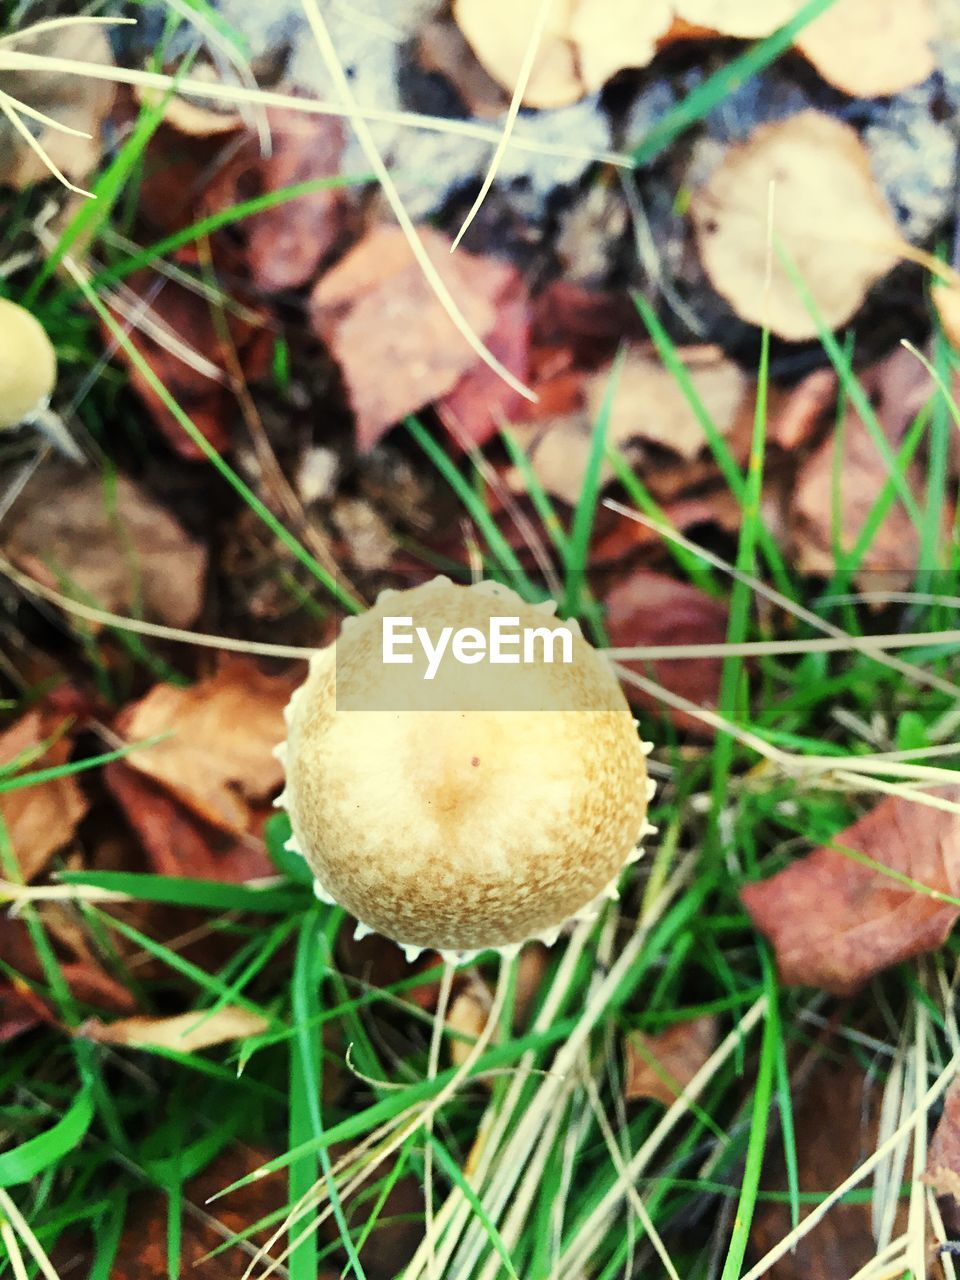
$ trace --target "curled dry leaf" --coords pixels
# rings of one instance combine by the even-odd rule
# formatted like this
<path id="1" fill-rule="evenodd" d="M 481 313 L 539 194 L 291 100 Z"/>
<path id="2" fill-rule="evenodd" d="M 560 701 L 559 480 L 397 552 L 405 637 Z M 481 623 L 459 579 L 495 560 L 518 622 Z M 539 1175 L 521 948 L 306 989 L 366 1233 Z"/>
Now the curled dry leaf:
<path id="1" fill-rule="evenodd" d="M 341 370 L 356 418 L 357 441 L 361 450 L 368 450 L 405 415 L 448 393 L 478 359 L 457 329 L 424 276 L 401 229 L 383 226 L 374 229 L 321 279 L 310 296 L 311 318 L 315 331 L 328 344 Z M 497 302 L 516 287 L 516 271 L 505 263 L 460 251 L 451 257 L 449 239 L 429 228 L 418 229 L 425 248 L 474 332 L 483 340 L 497 324 Z"/>
<path id="2" fill-rule="evenodd" d="M 19 869 L 25 880 L 30 881 L 44 870 L 52 854 L 70 842 L 89 805 L 77 778 L 70 775 L 0 794 L 0 811 Z M 58 726 L 53 719 L 34 708 L 0 736 L 0 767 L 7 766 L 29 752 L 29 762 L 18 773 L 53 767 L 66 763 L 69 758 L 73 743 L 68 735 L 57 736 Z M 56 738 L 45 751 L 39 748 L 52 737 Z"/>
<path id="3" fill-rule="evenodd" d="M 638 1031 L 631 1032 L 625 1037 L 626 1071 L 623 1096 L 628 1100 L 647 1098 L 662 1102 L 667 1107 L 672 1105 L 707 1061 L 717 1042 L 717 1022 L 714 1016 L 703 1016 L 676 1024 L 655 1035 L 648 1035 Z"/>
<path id="4" fill-rule="evenodd" d="M 669 0 L 645 0 L 641 6 L 633 0 L 552 0 L 523 100 L 529 106 L 542 108 L 569 105 L 599 88 L 612 76 L 626 67 L 645 67 L 655 55 L 658 40 L 670 29 L 673 8 Z M 488 74 L 511 93 L 515 88 L 542 5 L 540 0 L 454 0 L 453 11 L 455 20 Z"/>
<path id="5" fill-rule="evenodd" d="M 810 61 L 825 80 L 851 96 L 865 98 L 890 95 L 922 82 L 935 70 L 935 62 L 931 44 L 937 33 L 935 15 L 929 0 L 912 0 L 908 5 L 899 0 L 835 0 L 826 10 L 798 34 L 794 45 Z"/>
<path id="6" fill-rule="evenodd" d="M 266 114 L 271 136 L 270 154 L 262 154 L 259 136 L 250 133 L 203 193 L 203 209 L 210 214 L 234 206 L 254 192 L 264 194 L 337 175 L 344 144 L 343 124 L 335 118 L 310 115 L 293 110 L 269 109 Z M 244 241 L 246 260 L 254 283 L 262 292 L 271 293 L 300 287 L 311 280 L 319 263 L 326 256 L 344 229 L 347 207 L 346 189 L 332 188 L 297 197 L 244 219 L 231 233 Z"/>
<path id="7" fill-rule="evenodd" d="M 820 847 L 767 880 L 747 885 L 740 895 L 755 925 L 773 944 L 781 977 L 786 983 L 816 986 L 838 994 L 848 994 L 886 967 L 942 945 L 960 913 L 960 908 L 937 899 L 936 894 L 960 896 L 960 816 L 892 795 L 834 838 L 830 847 Z M 850 848 L 924 888 L 918 890 L 844 853 Z M 960 801 L 959 787 L 936 792 L 952 801 Z"/>
<path id="8" fill-rule="evenodd" d="M 283 711 L 297 680 L 263 674 L 250 660 L 224 656 L 216 673 L 187 689 L 159 683 L 140 701 L 125 709 L 116 722 L 118 730 L 131 742 L 171 732 L 171 736 L 151 747 L 130 753 L 125 762 L 169 788 L 188 808 L 213 825 L 241 833 L 249 830 L 253 817 L 249 801 L 263 800 L 282 782 L 282 768 L 272 751 L 285 737 Z"/>
<path id="9" fill-rule="evenodd" d="M 192 539 L 167 510 L 157 504 L 140 486 L 120 475 L 110 496 L 100 475 L 88 470 L 82 472 L 65 462 L 49 464 L 35 474 L 11 512 L 4 542 L 5 555 L 38 581 L 106 610 L 126 614 L 138 607 L 150 619 L 181 628 L 194 623 L 200 611 L 207 560 L 206 548 Z"/>
<path id="10" fill-rule="evenodd" d="M 136 1016 L 106 1023 L 98 1019 L 87 1020 L 77 1033 L 87 1039 L 106 1044 L 133 1047 L 159 1047 L 183 1053 L 193 1053 L 225 1042 L 263 1033 L 269 1026 L 268 1021 L 259 1014 L 239 1006 L 225 1005 L 210 1013 L 201 1010 L 168 1017 Z"/>
<path id="11" fill-rule="evenodd" d="M 722 643 L 727 636 L 728 617 L 725 605 L 694 586 L 648 570 L 638 570 L 612 590 L 606 598 L 606 623 L 611 646 L 616 648 L 689 643 Z M 718 701 L 722 668 L 721 659 L 694 658 L 625 662 L 625 666 L 702 707 L 714 709 Z M 702 736 L 712 736 L 712 729 L 696 716 L 662 703 L 653 696 L 626 683 L 624 688 L 632 704 L 666 717 L 679 729 Z"/>
<path id="12" fill-rule="evenodd" d="M 857 311 L 871 285 L 898 262 L 900 239 L 894 218 L 870 171 L 868 155 L 854 129 L 831 117 L 810 109 L 784 121 L 760 127 L 747 143 L 731 148 L 710 179 L 692 198 L 691 212 L 702 263 L 712 283 L 740 317 L 757 325 L 768 322 L 772 331 L 787 340 L 815 338 L 818 329 L 776 252 L 773 256 L 770 284 L 767 290 L 767 214 L 770 189 L 773 184 L 773 235 L 797 268 L 826 326 L 836 329 Z"/>
<path id="13" fill-rule="evenodd" d="M 81 185 L 101 160 L 102 127 L 114 101 L 116 88 L 107 81 L 62 73 L 57 70 L 4 71 L 3 93 L 89 137 L 79 137 L 21 117 L 54 164 L 74 183 Z M 17 52 L 67 59 L 107 66 L 113 63 L 110 44 L 101 26 L 79 25 L 18 35 L 14 47 Z M 39 155 L 22 140 L 5 118 L 0 117 L 0 186 L 8 185 L 21 189 L 49 177 L 49 170 Z"/>
<path id="14" fill-rule="evenodd" d="M 830 435 L 811 455 L 799 469 L 790 508 L 790 523 L 798 568 L 806 573 L 830 576 L 836 569 L 834 550 L 834 510 L 840 519 L 836 540 L 844 553 L 852 551 L 867 519 L 889 480 L 889 468 L 860 418 L 852 410 L 848 415 L 841 436 Z M 894 501 L 871 537 L 854 580 L 865 589 L 905 589 L 915 574 L 919 552 L 919 533 L 899 499 Z M 914 470 L 907 473 L 907 483 L 918 490 L 918 476 Z M 834 501 L 834 487 L 838 482 L 838 497 Z M 842 455 L 837 466 L 837 449 Z"/>
<path id="15" fill-rule="evenodd" d="M 943 1111 L 930 1140 L 924 1180 L 934 1191 L 938 1198 L 946 1227 L 953 1237 L 960 1233 L 960 1081 L 955 1080 L 948 1089 L 944 1099 Z"/>
<path id="16" fill-rule="evenodd" d="M 723 35 L 744 38 L 756 38 L 769 35 L 783 26 L 799 12 L 806 0 L 674 0 L 674 7 L 677 17 L 696 27 L 709 29 Z"/>

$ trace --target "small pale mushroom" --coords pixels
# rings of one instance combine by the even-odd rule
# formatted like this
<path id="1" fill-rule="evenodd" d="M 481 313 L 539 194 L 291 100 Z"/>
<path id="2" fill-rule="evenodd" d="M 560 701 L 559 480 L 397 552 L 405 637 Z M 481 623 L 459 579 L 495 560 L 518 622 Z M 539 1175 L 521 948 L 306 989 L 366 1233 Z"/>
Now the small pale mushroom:
<path id="1" fill-rule="evenodd" d="M 57 364 L 54 348 L 44 328 L 31 312 L 10 300 L 0 298 L 0 431 L 29 424 L 43 431 L 60 451 L 77 460 L 82 460 L 82 455 L 60 418 L 49 409 L 49 400 L 56 384 Z"/>
<path id="2" fill-rule="evenodd" d="M 594 913 L 605 896 L 615 897 L 619 872 L 638 855 L 651 791 L 645 761 L 647 751 L 609 661 L 584 640 L 576 623 L 556 621 L 552 602 L 530 606 L 509 589 L 488 581 L 464 588 L 439 577 L 411 590 L 383 593 L 367 614 L 345 621 L 336 644 L 315 654 L 307 679 L 287 706 L 288 741 L 278 750 L 286 769 L 285 804 L 294 833 L 289 846 L 304 856 L 316 878 L 317 896 L 339 903 L 360 921 L 360 931 L 376 931 L 397 941 L 411 955 L 428 948 L 453 961 L 490 948 L 510 953 L 529 938 L 553 941 L 568 919 Z M 497 618 L 536 637 L 537 629 L 567 633 L 571 661 L 548 661 L 546 644 L 529 651 L 532 660 L 498 664 L 475 655 Z M 383 638 L 393 619 L 423 631 L 435 647 L 445 627 L 465 639 L 460 651 L 468 660 L 454 660 L 452 646 L 428 680 L 429 662 L 411 642 L 405 665 L 386 664 Z"/>

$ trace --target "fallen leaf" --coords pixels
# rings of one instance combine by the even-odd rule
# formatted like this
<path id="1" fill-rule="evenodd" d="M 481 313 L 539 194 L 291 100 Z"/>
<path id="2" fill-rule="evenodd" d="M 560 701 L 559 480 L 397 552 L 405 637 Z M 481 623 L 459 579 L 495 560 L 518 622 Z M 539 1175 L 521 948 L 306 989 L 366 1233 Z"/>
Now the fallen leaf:
<path id="1" fill-rule="evenodd" d="M 755 38 L 769 35 L 783 26 L 799 12 L 806 0 L 674 0 L 674 9 L 678 17 L 696 27 L 709 29 L 720 34 L 742 38 Z"/>
<path id="2" fill-rule="evenodd" d="M 154 501 L 141 486 L 120 475 L 109 492 L 101 475 L 89 469 L 81 471 L 65 462 L 51 462 L 36 473 L 11 511 L 3 548 L 9 558 L 38 581 L 69 594 L 74 593 L 103 610 L 127 614 L 136 609 L 149 619 L 182 628 L 194 623 L 201 609 L 207 560 L 207 549 L 190 537 L 170 513 Z"/>
<path id="3" fill-rule="evenodd" d="M 73 182 L 80 186 L 101 161 L 103 124 L 115 99 L 116 89 L 109 81 L 35 68 L 28 70 L 3 72 L 3 92 L 15 100 L 89 137 L 71 135 L 25 117 L 20 117 L 55 165 Z M 102 27 L 81 24 L 33 33 L 25 31 L 13 37 L 17 52 L 110 66 L 113 62 L 109 41 Z M 5 118 L 0 118 L 0 186 L 9 185 L 21 190 L 50 176 L 50 171 L 38 154 L 27 146 Z"/>
<path id="4" fill-rule="evenodd" d="M 130 742 L 171 732 L 170 738 L 126 756 L 126 763 L 169 788 L 189 808 L 206 821 L 230 831 L 247 832 L 252 822 L 250 800 L 263 800 L 282 783 L 283 770 L 272 751 L 285 737 L 283 711 L 297 680 L 264 674 L 248 659 L 223 656 L 215 674 L 188 688 L 157 684 L 142 700 L 126 708 L 117 719 L 117 730 Z"/>
<path id="5" fill-rule="evenodd" d="M 0 980 L 0 1045 L 41 1024 L 53 1024 L 56 1020 L 51 1010 L 27 983 L 17 980 L 10 981 L 5 978 Z"/>
<path id="6" fill-rule="evenodd" d="M 146 271 L 131 274 L 127 283 L 134 296 L 151 300 L 128 338 L 162 384 L 205 437 L 221 452 L 231 444 L 231 425 L 237 416 L 229 374 L 230 363 L 217 317 L 206 297 L 173 281 L 166 281 L 159 293 L 152 294 L 153 273 Z M 266 325 L 266 313 L 245 308 L 240 313 L 232 308 L 225 313 L 225 324 L 246 380 L 251 381 L 265 373 L 274 341 Z M 182 457 L 195 460 L 206 456 L 187 434 L 144 375 L 122 350 L 117 354 L 130 365 L 130 383 L 173 450 Z"/>
<path id="7" fill-rule="evenodd" d="M 424 71 L 439 74 L 455 87 L 469 114 L 479 119 L 498 120 L 509 107 L 509 96 L 481 65 L 460 29 L 450 16 L 441 12 L 440 16 L 427 22 L 420 32 L 417 45 L 417 61 Z"/>
<path id="8" fill-rule="evenodd" d="M 268 109 L 266 115 L 271 137 L 270 153 L 262 154 L 259 136 L 250 133 L 203 193 L 202 208 L 207 213 L 216 213 L 254 195 L 280 191 L 293 186 L 337 175 L 344 144 L 343 124 L 337 119 L 290 110 Z M 246 218 L 231 232 L 244 240 L 247 265 L 257 289 L 266 293 L 275 293 L 307 284 L 344 229 L 347 211 L 346 188 L 333 187 L 290 200 Z"/>
<path id="9" fill-rule="evenodd" d="M 69 843 L 90 807 L 76 776 L 69 775 L 0 794 L 0 811 L 20 872 L 26 881 L 31 881 L 43 871 L 53 853 Z M 64 764 L 69 758 L 73 744 L 71 737 L 57 733 L 57 726 L 37 708 L 30 711 L 0 736 L 0 766 L 8 765 L 27 751 L 33 758 L 19 773 L 27 773 Z M 45 751 L 33 752 L 54 734 L 56 739 Z"/>
<path id="10" fill-rule="evenodd" d="M 637 459 L 641 444 L 653 444 L 689 462 L 700 454 L 707 442 L 703 428 L 677 381 L 655 357 L 637 349 L 624 361 L 614 394 L 607 430 L 608 445 L 620 448 L 629 458 Z M 580 382 L 584 409 L 516 427 L 515 434 L 527 450 L 533 470 L 547 491 L 573 507 L 579 498 L 593 445 L 595 428 L 610 386 L 610 365 Z M 728 436 L 740 423 L 744 412 L 752 413 L 747 379 L 735 364 L 712 347 L 688 351 L 687 366 L 691 382 L 721 436 Z M 601 486 L 610 482 L 615 474 L 612 464 L 604 459 L 600 470 Z M 511 477 L 521 492 L 526 486 L 521 476 Z M 684 488 L 692 482 L 687 468 L 682 470 Z"/>
<path id="11" fill-rule="evenodd" d="M 192 1210 L 182 1214 L 177 1275 L 198 1280 L 223 1280 L 242 1276 L 251 1262 L 250 1247 L 263 1247 L 272 1232 L 269 1226 L 250 1234 L 252 1224 L 264 1221 L 272 1223 L 287 1211 L 284 1179 L 255 1177 L 224 1197 L 211 1202 L 224 1188 L 261 1168 L 278 1154 L 276 1150 L 257 1149 L 244 1140 L 230 1143 L 203 1171 L 183 1185 L 183 1203 Z M 110 1273 L 117 1280 L 158 1280 L 169 1275 L 170 1228 L 170 1206 L 167 1192 L 151 1190 L 133 1197 Z M 264 1265 L 280 1256 L 287 1242 L 286 1234 L 265 1254 Z M 336 1280 L 340 1269 L 318 1271 L 315 1280 Z M 82 1256 L 83 1247 L 89 1248 L 89 1237 L 84 1237 L 70 1257 Z M 193 1211 L 193 1206 L 203 1206 L 203 1212 Z M 241 1243 L 228 1243 L 237 1237 Z"/>
<path id="12" fill-rule="evenodd" d="M 931 297 L 947 340 L 956 351 L 960 351 L 960 283 L 937 282 L 931 286 Z"/>
<path id="13" fill-rule="evenodd" d="M 141 841 L 153 871 L 160 875 L 183 876 L 220 882 L 243 882 L 272 874 L 274 869 L 261 841 L 236 836 L 201 820 L 162 785 L 121 761 L 108 764 L 104 772 L 105 781 Z"/>
<path id="14" fill-rule="evenodd" d="M 601 88 L 607 80 L 623 68 L 647 66 L 656 52 L 658 40 L 669 30 L 672 21 L 671 0 L 648 0 L 640 7 L 633 0 L 555 0 L 549 10 L 522 102 L 540 108 L 568 105 Z M 483 67 L 496 82 L 512 93 L 517 83 L 540 7 L 539 0 L 454 0 L 453 16 Z"/>
<path id="15" fill-rule="evenodd" d="M 437 411 L 456 442 L 481 446 L 497 433 L 501 423 L 510 421 L 523 411 L 528 402 L 485 363 L 477 363 L 463 375 L 453 388 L 437 404 Z M 529 376 L 529 366 L 531 322 L 529 302 L 524 291 L 518 287 L 508 299 L 498 304 L 496 325 L 487 342 L 488 349 L 507 367 L 525 382 Z"/>
<path id="16" fill-rule="evenodd" d="M 330 348 L 341 369 L 356 418 L 357 441 L 361 450 L 369 450 L 399 419 L 452 390 L 462 376 L 477 363 L 477 356 L 459 333 L 421 271 L 400 228 L 381 226 L 372 231 L 321 279 L 312 292 L 310 304 L 313 327 Z M 481 339 L 491 333 L 497 321 L 496 302 L 515 286 L 516 272 L 508 264 L 462 251 L 450 255 L 450 241 L 432 228 L 418 228 L 427 252 L 471 327 Z"/>
<path id="17" fill-rule="evenodd" d="M 606 597 L 606 624 L 611 648 L 672 644 L 721 643 L 726 640 L 728 622 L 727 607 L 695 586 L 642 568 L 614 587 Z M 715 709 L 719 696 L 722 660 L 709 658 L 623 661 L 624 666 L 703 707 Z M 712 729 L 694 715 L 660 702 L 654 696 L 625 683 L 625 691 L 632 704 L 664 716 L 679 729 L 703 737 L 712 737 Z"/>
<path id="18" fill-rule="evenodd" d="M 835 837 L 831 847 L 819 847 L 765 881 L 746 885 L 740 895 L 756 927 L 772 941 L 781 978 L 785 983 L 816 986 L 840 995 L 853 992 L 874 975 L 889 966 L 942 945 L 960 913 L 960 908 L 937 900 L 936 893 L 960 897 L 960 816 L 891 795 Z M 899 875 L 907 876 L 932 892 L 921 892 L 841 852 L 842 847 L 855 850 Z M 944 788 L 936 793 L 954 801 L 960 800 L 960 788 Z"/>
<path id="19" fill-rule="evenodd" d="M 168 1017 L 135 1016 L 106 1023 L 98 1019 L 91 1019 L 82 1024 L 77 1033 L 80 1037 L 100 1043 L 130 1047 L 159 1047 L 183 1053 L 192 1053 L 227 1042 L 263 1033 L 270 1025 L 267 1019 L 241 1006 L 223 1005 L 211 1012 L 201 1010 Z"/>
<path id="20" fill-rule="evenodd" d="M 694 457 L 708 444 L 703 427 L 674 375 L 655 356 L 632 351 L 623 362 L 613 396 L 608 427 L 610 443 L 621 444 L 637 438 L 659 445 L 689 460 Z M 742 371 L 717 348 L 706 347 L 689 351 L 684 362 L 694 389 L 720 435 L 729 434 L 744 403 L 749 383 Z M 609 367 L 587 380 L 585 395 L 591 423 L 597 422 L 610 385 Z"/>
<path id="21" fill-rule="evenodd" d="M 670 1107 L 680 1096 L 709 1058 L 717 1042 L 717 1022 L 714 1016 L 704 1016 L 675 1024 L 654 1036 L 634 1031 L 625 1036 L 626 1074 L 623 1096 L 629 1101 L 645 1098 L 655 1099 Z"/>
<path id="22" fill-rule="evenodd" d="M 835 404 L 838 384 L 837 374 L 831 369 L 814 369 L 798 383 L 776 399 L 776 405 L 768 406 L 767 440 L 785 451 L 793 451 L 808 443 L 828 410 Z"/>
<path id="23" fill-rule="evenodd" d="M 931 45 L 937 33 L 934 10 L 928 0 L 914 0 L 907 6 L 900 0 L 835 0 L 832 4 L 798 34 L 794 45 L 829 83 L 853 97 L 864 98 L 892 95 L 920 83 L 933 73 L 936 65 Z"/>
<path id="24" fill-rule="evenodd" d="M 690 209 L 702 263 L 713 285 L 741 318 L 758 325 L 768 322 L 774 334 L 795 341 L 816 337 L 817 327 L 776 253 L 772 259 L 770 285 L 767 290 L 767 215 L 770 187 L 773 182 L 773 233 L 797 268 L 825 325 L 832 329 L 846 322 L 857 311 L 871 285 L 898 263 L 900 238 L 895 220 L 871 173 L 868 155 L 854 128 L 831 117 L 809 109 L 784 121 L 759 127 L 748 142 L 731 148 L 706 184 L 693 195 Z"/>
<path id="25" fill-rule="evenodd" d="M 242 127 L 244 119 L 235 108 L 226 106 L 221 100 L 208 98 L 203 102 L 174 93 L 167 94 L 149 86 L 135 85 L 132 92 L 138 102 L 152 107 L 163 104 L 163 123 L 190 137 L 209 138 L 231 133 Z M 192 81 L 219 85 L 223 83 L 214 66 L 207 61 L 198 61 L 191 69 L 190 77 Z"/>
<path id="26" fill-rule="evenodd" d="M 805 461 L 798 472 L 790 507 L 790 524 L 797 566 L 803 573 L 830 576 L 837 568 L 834 551 L 834 510 L 839 514 L 838 544 L 844 553 L 852 551 L 873 507 L 889 481 L 889 468 L 859 416 L 851 410 L 847 415 L 841 436 L 831 435 Z M 870 539 L 854 580 L 865 589 L 904 589 L 913 579 L 918 563 L 920 535 L 900 500 L 896 498 Z M 914 468 L 905 477 L 910 488 L 917 492 L 919 478 Z M 837 484 L 837 498 L 832 497 Z"/>
<path id="27" fill-rule="evenodd" d="M 49 941 L 53 944 L 63 979 L 75 999 L 84 1004 L 118 1013 L 127 1013 L 135 1007 L 135 998 L 124 985 L 105 972 L 72 913 L 73 907 L 60 904 L 42 904 L 37 909 Z M 57 1020 L 54 1011 L 31 991 L 29 995 L 19 980 L 19 975 L 43 988 L 46 981 L 44 970 L 24 921 L 5 918 L 0 933 L 0 959 L 18 976 L 13 978 L 13 997 L 0 996 L 0 1007 L 12 1008 L 15 1018 L 18 1008 L 25 1017 L 29 1009 L 33 1009 L 38 1020 L 52 1023 Z"/>
<path id="28" fill-rule="evenodd" d="M 456 1034 L 449 1039 L 451 1064 L 457 1067 L 462 1066 L 469 1056 L 474 1042 L 486 1027 L 492 1004 L 491 991 L 478 975 L 472 971 L 467 981 L 455 994 L 449 1005 L 446 1021 L 447 1030 Z"/>
<path id="29" fill-rule="evenodd" d="M 932 1187 L 937 1197 L 946 1228 L 954 1236 L 960 1234 L 960 1081 L 955 1080 L 948 1089 L 944 1098 L 943 1110 L 929 1143 L 924 1182 Z"/>
<path id="30" fill-rule="evenodd" d="M 879 1124 L 880 1092 L 846 1054 L 838 1065 L 825 1057 L 817 1062 L 794 1103 L 794 1124 L 799 1192 L 820 1197 L 841 1185 L 876 1148 Z M 874 1259 L 876 1252 L 870 1202 L 840 1202 L 778 1262 L 764 1272 L 764 1280 L 848 1280 Z M 750 1236 L 752 1261 L 756 1262 L 787 1235 L 793 1226 L 787 1195 L 788 1181 L 781 1141 L 765 1158 L 760 1200 L 753 1219 Z M 905 1229 L 905 1209 L 898 1209 L 894 1235 Z M 767 1198 L 766 1192 L 781 1192 L 779 1201 Z M 811 1209 L 801 1208 L 801 1220 Z"/>

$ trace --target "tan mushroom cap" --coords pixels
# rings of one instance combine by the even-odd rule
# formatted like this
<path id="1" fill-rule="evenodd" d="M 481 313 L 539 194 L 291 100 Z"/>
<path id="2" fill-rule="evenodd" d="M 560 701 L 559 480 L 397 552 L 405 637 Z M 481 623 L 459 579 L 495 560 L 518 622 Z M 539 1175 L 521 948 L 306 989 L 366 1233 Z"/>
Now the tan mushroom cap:
<path id="1" fill-rule="evenodd" d="M 24 421 L 44 405 L 54 388 L 56 380 L 56 356 L 48 335 L 37 319 L 26 309 L 7 299 L 0 299 L 0 429 L 12 427 Z"/>
<path id="2" fill-rule="evenodd" d="M 455 955 L 516 945 L 532 937 L 555 937 L 558 928 L 612 887 L 644 834 L 648 792 L 645 754 L 629 708 L 608 661 L 584 640 L 575 624 L 560 624 L 542 607 L 526 605 L 512 592 L 489 582 L 460 588 L 441 578 L 408 591 L 384 593 L 364 616 L 346 621 L 336 646 L 316 654 L 308 678 L 289 705 L 285 803 L 292 821 L 292 846 L 303 854 L 317 878 L 318 892 L 338 902 L 368 927 L 412 950 L 431 949 Z M 432 682 L 422 680 L 423 664 L 388 666 L 382 662 L 382 623 L 386 616 L 410 618 L 436 641 L 442 627 L 487 629 L 493 616 L 517 618 L 521 628 L 566 627 L 572 632 L 572 663 L 542 661 L 508 666 L 445 661 Z"/>

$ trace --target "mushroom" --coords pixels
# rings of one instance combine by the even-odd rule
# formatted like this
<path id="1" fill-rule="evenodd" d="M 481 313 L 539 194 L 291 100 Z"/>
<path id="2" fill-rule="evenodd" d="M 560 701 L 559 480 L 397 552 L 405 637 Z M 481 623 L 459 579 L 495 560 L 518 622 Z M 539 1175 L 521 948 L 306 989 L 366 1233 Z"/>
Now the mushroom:
<path id="1" fill-rule="evenodd" d="M 57 372 L 56 354 L 45 329 L 31 312 L 10 300 L 0 298 L 0 431 L 26 424 L 37 426 L 62 452 L 79 461 L 84 457 L 59 417 L 49 409 L 49 399 L 55 387 Z"/>
<path id="2" fill-rule="evenodd" d="M 491 948 L 510 953 L 531 937 L 553 942 L 568 919 L 594 911 L 604 895 L 615 897 L 620 870 L 639 855 L 652 788 L 635 722 L 608 660 L 585 641 L 576 622 L 557 622 L 553 602 L 530 606 L 508 588 L 489 581 L 461 587 L 441 577 L 407 591 L 384 591 L 366 614 L 345 620 L 336 643 L 313 656 L 308 676 L 287 707 L 288 740 L 277 751 L 285 763 L 286 785 L 279 802 L 289 811 L 293 835 L 288 847 L 303 855 L 316 877 L 317 896 L 340 904 L 359 920 L 358 933 L 376 931 L 397 941 L 411 957 L 428 948 L 453 961 Z M 493 646 L 481 653 L 483 637 L 515 627 L 525 650 L 497 662 Z M 405 645 L 387 646 L 399 623 L 404 627 Z M 444 661 L 430 661 L 445 640 Z M 550 631 L 567 646 L 544 641 Z"/>

